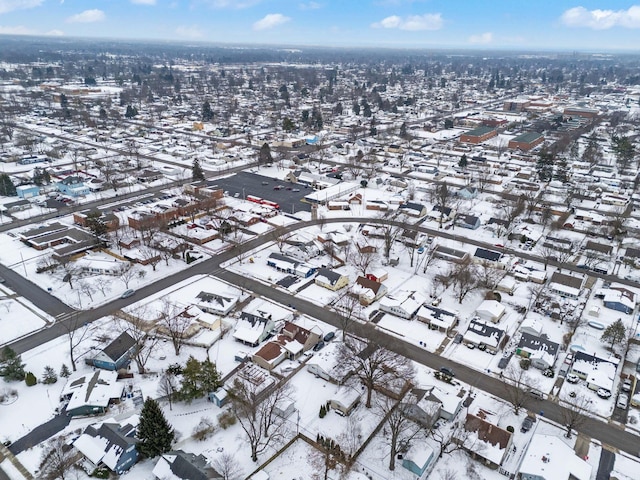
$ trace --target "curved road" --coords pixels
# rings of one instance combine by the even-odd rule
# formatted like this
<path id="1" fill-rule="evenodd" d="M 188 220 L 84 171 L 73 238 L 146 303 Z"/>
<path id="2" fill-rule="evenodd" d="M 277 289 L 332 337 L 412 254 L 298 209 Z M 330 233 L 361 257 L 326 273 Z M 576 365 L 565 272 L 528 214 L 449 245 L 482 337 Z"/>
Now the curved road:
<path id="1" fill-rule="evenodd" d="M 341 318 L 338 314 L 323 307 L 299 298 L 250 278 L 226 270 L 219 265 L 236 257 L 239 251 L 233 248 L 214 257 L 138 290 L 135 296 L 125 299 L 119 299 L 92 310 L 78 312 L 67 316 L 50 327 L 13 342 L 10 346 L 19 354 L 67 333 L 70 328 L 76 328 L 112 313 L 145 297 L 198 274 L 208 274 L 285 305 L 294 304 L 298 311 L 326 322 L 337 328 L 341 327 Z M 505 397 L 505 384 L 498 379 L 441 357 L 403 340 L 379 331 L 372 325 L 353 322 L 349 330 L 357 335 L 370 338 L 378 344 L 412 359 L 421 364 L 437 370 L 442 366 L 448 366 L 455 371 L 457 379 L 498 397 Z M 640 438 L 616 425 L 605 423 L 594 418 L 587 418 L 579 429 L 583 433 L 617 449 L 636 455 L 640 452 Z M 364 218 L 343 218 L 325 219 L 326 223 L 364 223 L 390 225 L 405 228 L 417 228 L 422 232 L 485 247 L 492 247 L 484 243 L 458 236 L 448 232 L 386 219 Z M 563 407 L 556 403 L 545 400 L 536 402 L 536 410 L 543 410 L 546 417 L 563 425 Z M 244 253 L 273 240 L 273 233 L 254 238 L 242 245 Z M 313 221 L 303 221 L 277 229 L 277 233 L 286 233 L 317 224 Z M 37 304 L 41 290 L 29 282 L 28 289 L 18 292 Z M 536 256 L 516 253 L 522 257 L 539 260 Z M 9 281 L 18 281 L 14 272 Z M 23 286 L 19 281 L 15 285 L 21 290 Z"/>

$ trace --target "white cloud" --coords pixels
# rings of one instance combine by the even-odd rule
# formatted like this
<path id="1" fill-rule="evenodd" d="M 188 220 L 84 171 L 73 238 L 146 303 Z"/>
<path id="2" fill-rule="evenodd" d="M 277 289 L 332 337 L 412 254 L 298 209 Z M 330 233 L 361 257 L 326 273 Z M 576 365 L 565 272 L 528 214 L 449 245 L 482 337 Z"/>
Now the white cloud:
<path id="1" fill-rule="evenodd" d="M 310 1 L 305 3 L 304 2 L 299 4 L 299 8 L 302 10 L 314 10 L 322 8 L 323 6 L 322 4 L 314 1 Z"/>
<path id="2" fill-rule="evenodd" d="M 181 37 L 189 38 L 194 39 L 202 38 L 204 35 L 200 28 L 194 24 L 190 26 L 180 26 L 176 28 L 175 33 Z"/>
<path id="3" fill-rule="evenodd" d="M 102 21 L 106 18 L 105 14 L 102 10 L 96 9 L 92 9 L 90 10 L 86 10 L 80 13 L 67 18 L 67 23 L 90 23 Z"/>
<path id="4" fill-rule="evenodd" d="M 640 5 L 635 5 L 626 10 L 600 10 L 602 9 L 588 10 L 581 6 L 572 8 L 565 11 L 561 16 L 561 20 L 564 25 L 571 27 L 585 27 L 597 30 L 603 30 L 618 26 L 626 28 L 640 28 Z"/>
<path id="5" fill-rule="evenodd" d="M 440 13 L 433 13 L 435 14 L 412 15 L 403 18 L 396 15 L 390 16 L 385 18 L 379 22 L 373 23 L 370 27 L 377 28 L 387 28 L 385 29 L 397 28 L 401 30 L 413 31 L 438 30 L 442 28 L 443 24 L 443 20 Z"/>
<path id="6" fill-rule="evenodd" d="M 47 32 L 43 34 L 36 30 L 31 29 L 22 25 L 17 26 L 0 26 L 0 34 L 9 35 L 36 35 L 57 36 L 61 36 L 65 33 L 59 30 L 54 30 Z"/>
<path id="7" fill-rule="evenodd" d="M 205 0 L 205 2 L 215 8 L 229 8 L 242 9 L 250 7 L 255 5 L 261 2 L 261 0 Z"/>
<path id="8" fill-rule="evenodd" d="M 488 44 L 492 42 L 493 40 L 493 34 L 490 32 L 486 32 L 484 33 L 475 35 L 471 35 L 468 40 L 470 44 Z"/>
<path id="9" fill-rule="evenodd" d="M 63 31 L 56 29 L 49 31 L 44 35 L 51 36 L 63 36 L 65 35 Z"/>
<path id="10" fill-rule="evenodd" d="M 39 6 L 43 3 L 43 0 L 0 0 L 0 14 L 22 9 L 28 9 L 33 8 Z M 17 27 L 5 27 L 8 28 L 19 28 Z"/>
<path id="11" fill-rule="evenodd" d="M 255 31 L 270 29 L 288 22 L 292 19 L 290 18 L 278 13 L 274 14 L 268 14 L 264 17 L 253 24 L 253 30 L 257 30 Z"/>
<path id="12" fill-rule="evenodd" d="M 156 5 L 156 0 L 129 0 L 134 4 L 145 5 L 149 5 L 151 6 Z"/>

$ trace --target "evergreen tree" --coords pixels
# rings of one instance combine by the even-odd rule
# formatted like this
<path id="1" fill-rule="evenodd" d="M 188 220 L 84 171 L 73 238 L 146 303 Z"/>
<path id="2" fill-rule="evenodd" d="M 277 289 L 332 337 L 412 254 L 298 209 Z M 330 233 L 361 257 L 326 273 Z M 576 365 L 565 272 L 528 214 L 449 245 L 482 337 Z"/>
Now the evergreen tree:
<path id="1" fill-rule="evenodd" d="M 264 164 L 271 163 L 273 162 L 273 158 L 270 149 L 269 144 L 265 142 L 262 146 L 259 153 L 259 164 Z"/>
<path id="2" fill-rule="evenodd" d="M 406 122 L 403 122 L 401 126 L 400 125 L 399 136 L 404 139 L 405 139 L 408 137 L 407 132 L 407 127 Z"/>
<path id="3" fill-rule="evenodd" d="M 32 372 L 27 372 L 25 376 L 25 381 L 26 385 L 30 387 L 36 385 L 37 383 L 37 379 L 35 376 Z"/>
<path id="4" fill-rule="evenodd" d="M 538 175 L 539 180 L 544 181 L 548 181 L 552 179 L 553 172 L 554 158 L 552 153 L 543 148 L 540 152 L 536 166 L 536 170 Z"/>
<path id="5" fill-rule="evenodd" d="M 202 366 L 200 362 L 192 356 L 190 356 L 182 372 L 182 377 L 181 388 L 179 392 L 179 397 L 180 399 L 189 403 L 194 399 L 202 397 L 203 395 L 200 389 L 200 379 L 202 372 Z"/>
<path id="6" fill-rule="evenodd" d="M 100 241 L 100 240 L 108 231 L 108 227 L 103 218 L 101 212 L 96 210 L 97 211 L 92 211 L 87 214 L 85 222 L 86 227 L 90 229 L 94 236 L 96 240 Z"/>
<path id="7" fill-rule="evenodd" d="M 601 341 L 610 343 L 610 350 L 613 351 L 614 346 L 622 342 L 626 338 L 627 332 L 626 328 L 624 324 L 620 318 L 613 323 L 608 326 L 603 332 L 601 336 Z"/>
<path id="8" fill-rule="evenodd" d="M 205 101 L 202 106 L 202 110 L 201 114 L 203 122 L 204 121 L 209 121 L 213 120 L 214 114 L 211 108 L 209 101 Z"/>
<path id="9" fill-rule="evenodd" d="M 468 162 L 466 154 L 465 155 L 464 153 L 460 159 L 458 164 L 461 169 L 466 169 Z"/>
<path id="10" fill-rule="evenodd" d="M 127 105 L 125 115 L 126 118 L 129 119 L 133 118 L 138 115 L 138 110 L 134 107 L 131 105 Z"/>
<path id="11" fill-rule="evenodd" d="M 216 364 L 207 359 L 201 364 L 200 387 L 204 395 L 205 395 L 218 389 L 221 385 L 221 379 L 220 374 L 217 369 Z"/>
<path id="12" fill-rule="evenodd" d="M 0 195 L 5 196 L 16 196 L 16 188 L 10 178 L 8 174 L 2 173 L 0 176 Z"/>
<path id="13" fill-rule="evenodd" d="M 198 158 L 197 157 L 193 159 L 192 172 L 192 179 L 195 181 L 201 181 L 205 180 L 205 175 Z"/>
<path id="14" fill-rule="evenodd" d="M 553 177 L 554 179 L 563 183 L 567 183 L 569 179 L 568 173 L 569 169 L 566 158 L 559 158 L 556 163 Z"/>
<path id="15" fill-rule="evenodd" d="M 2 352 L 0 364 L 0 376 L 4 377 L 5 381 L 20 381 L 24 380 L 26 373 L 24 369 L 25 364 L 21 362 L 21 357 L 13 350 L 9 347 L 5 347 Z"/>
<path id="16" fill-rule="evenodd" d="M 147 398 L 144 403 L 141 413 L 137 432 L 137 436 L 139 440 L 137 447 L 138 451 L 145 457 L 152 458 L 170 451 L 175 437 L 175 433 L 173 427 L 168 423 L 157 401 L 151 398 Z"/>
<path id="17" fill-rule="evenodd" d="M 67 378 L 71 375 L 71 372 L 66 364 L 63 364 L 60 371 L 60 377 Z"/>
<path id="18" fill-rule="evenodd" d="M 42 379 L 42 383 L 45 384 L 53 384 L 57 382 L 58 378 L 58 377 L 54 369 L 50 366 L 45 366 L 45 367 Z"/>

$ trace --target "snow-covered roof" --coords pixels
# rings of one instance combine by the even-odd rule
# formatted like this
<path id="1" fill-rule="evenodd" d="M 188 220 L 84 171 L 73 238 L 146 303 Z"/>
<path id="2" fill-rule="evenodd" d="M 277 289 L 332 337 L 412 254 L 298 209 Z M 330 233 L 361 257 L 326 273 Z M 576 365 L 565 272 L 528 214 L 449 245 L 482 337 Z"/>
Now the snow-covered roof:
<path id="1" fill-rule="evenodd" d="M 576 456 L 574 450 L 558 436 L 535 434 L 532 437 L 520 468 L 520 473 L 547 480 L 565 480 L 572 478 L 579 480 L 587 480 L 591 478 L 592 468 L 589 463 Z"/>
<path id="2" fill-rule="evenodd" d="M 507 308 L 499 302 L 495 300 L 484 300 L 476 310 L 477 315 L 484 319 L 491 320 L 495 320 L 501 318 L 504 314 Z"/>
<path id="3" fill-rule="evenodd" d="M 94 372 L 70 378 L 61 393 L 61 397 L 71 396 L 66 410 L 72 410 L 86 405 L 100 407 L 107 407 L 111 399 L 116 398 L 120 398 L 124 387 L 122 383 L 117 382 L 118 373 L 114 371 L 98 370 Z"/>

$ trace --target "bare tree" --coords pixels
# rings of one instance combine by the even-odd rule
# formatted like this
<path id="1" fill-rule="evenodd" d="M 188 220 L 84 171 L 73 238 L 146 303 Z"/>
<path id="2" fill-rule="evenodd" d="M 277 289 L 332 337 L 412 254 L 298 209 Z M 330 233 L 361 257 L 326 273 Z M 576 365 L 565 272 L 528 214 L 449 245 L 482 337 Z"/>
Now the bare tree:
<path id="1" fill-rule="evenodd" d="M 360 422 L 354 415 L 347 416 L 347 418 L 345 427 L 340 435 L 338 436 L 337 440 L 346 456 L 348 459 L 354 455 L 362 443 L 362 430 Z"/>
<path id="2" fill-rule="evenodd" d="M 430 432 L 430 437 L 438 444 L 439 450 L 438 460 L 445 455 L 450 455 L 455 452 L 465 449 L 465 444 L 467 439 L 471 438 L 471 432 L 467 431 L 462 420 L 456 420 L 452 428 L 446 428 L 446 426 L 442 426 L 438 428 L 433 428 Z"/>
<path id="3" fill-rule="evenodd" d="M 94 329 L 86 324 L 82 325 L 77 312 L 74 312 L 68 320 L 61 322 L 67 334 L 71 366 L 74 372 L 77 371 L 76 360 L 76 349 L 86 340 L 91 337 Z"/>
<path id="4" fill-rule="evenodd" d="M 382 233 L 384 249 L 384 254 L 385 258 L 389 259 L 391 250 L 394 243 L 396 239 L 402 232 L 402 228 L 389 223 L 387 224 L 381 225 L 378 227 Z M 382 218 L 387 218 L 386 215 Z"/>
<path id="5" fill-rule="evenodd" d="M 158 383 L 157 393 L 162 396 L 167 398 L 167 400 L 169 403 L 170 410 L 172 410 L 172 406 L 175 396 L 179 389 L 179 385 L 175 375 L 169 372 L 165 372 L 161 377 Z"/>
<path id="6" fill-rule="evenodd" d="M 329 480 L 329 473 L 337 467 L 339 463 L 333 451 L 323 446 L 319 448 L 313 448 L 309 457 L 310 464 L 314 467 L 315 472 L 311 476 L 311 480 Z"/>
<path id="7" fill-rule="evenodd" d="M 542 195 L 540 191 L 534 191 L 528 190 L 520 196 L 524 198 L 527 214 L 530 219 L 534 213 L 538 208 L 542 201 Z"/>
<path id="8" fill-rule="evenodd" d="M 456 294 L 458 302 L 461 303 L 467 294 L 477 289 L 479 285 L 477 270 L 469 258 L 466 260 L 451 267 L 449 275 L 452 281 L 453 290 Z"/>
<path id="9" fill-rule="evenodd" d="M 404 450 L 413 439 L 423 431 L 421 427 L 406 416 L 403 409 L 404 406 L 388 397 L 385 396 L 377 402 L 376 409 L 378 414 L 385 422 L 385 428 L 388 438 L 388 445 L 390 449 L 389 470 L 395 470 L 395 462 L 398 453 Z"/>
<path id="10" fill-rule="evenodd" d="M 38 477 L 43 480 L 67 480 L 75 477 L 72 471 L 79 458 L 77 451 L 70 445 L 66 436 L 55 436 L 48 440 L 45 444 L 41 454 Z"/>
<path id="11" fill-rule="evenodd" d="M 352 379 L 358 380 L 366 388 L 367 392 L 365 407 L 371 408 L 371 404 L 373 390 L 383 388 L 398 380 L 406 382 L 411 382 L 415 374 L 413 366 L 410 360 L 377 344 L 370 339 L 365 341 L 349 337 L 344 340 L 340 347 L 338 355 L 340 366 L 345 376 L 350 374 Z"/>
<path id="12" fill-rule="evenodd" d="M 498 267 L 502 266 L 494 262 L 486 261 L 482 261 L 475 270 L 477 275 L 478 285 L 482 288 L 490 290 L 494 290 L 500 282 L 508 273 L 504 270 Z"/>
<path id="13" fill-rule="evenodd" d="M 146 263 L 151 265 L 153 271 L 156 271 L 156 266 L 161 260 L 161 256 L 158 251 L 148 246 L 146 246 L 141 249 L 141 253 L 143 258 L 146 262 Z"/>
<path id="14" fill-rule="evenodd" d="M 135 343 L 135 348 L 133 356 L 140 374 L 146 373 L 146 365 L 154 350 L 159 340 L 153 329 L 153 323 L 145 321 L 146 307 L 140 307 L 135 309 L 129 314 L 127 314 L 127 321 L 120 318 L 114 318 L 114 323 L 120 332 L 126 332 L 131 336 Z"/>
<path id="15" fill-rule="evenodd" d="M 222 480 L 237 480 L 244 477 L 243 473 L 243 469 L 239 461 L 235 458 L 234 454 L 228 453 L 225 452 L 215 459 L 213 460 L 212 464 L 216 471 L 222 476 Z"/>
<path id="16" fill-rule="evenodd" d="M 367 247 L 362 248 L 357 244 L 355 249 L 354 254 L 349 256 L 350 260 L 350 263 L 354 265 L 363 277 L 376 263 L 378 258 L 377 252 L 371 250 L 366 248 Z"/>
<path id="17" fill-rule="evenodd" d="M 339 325 L 342 332 L 342 339 L 346 338 L 346 334 L 354 320 L 355 319 L 359 318 L 362 308 L 359 299 L 354 295 L 347 291 L 340 296 L 334 304 L 334 309 L 339 316 Z"/>
<path id="18" fill-rule="evenodd" d="M 85 280 L 81 280 L 79 283 L 79 288 L 80 292 L 89 297 L 91 302 L 93 301 L 93 294 L 95 293 L 95 289 L 92 283 L 89 282 Z"/>
<path id="19" fill-rule="evenodd" d="M 280 442 L 284 437 L 286 430 L 286 420 L 276 414 L 276 409 L 281 406 L 289 395 L 291 387 L 286 383 L 269 386 L 263 389 L 264 383 L 257 383 L 236 378 L 229 390 L 231 409 L 245 433 L 251 450 L 251 460 L 257 462 L 259 454 L 265 451 L 271 444 Z"/>
<path id="20" fill-rule="evenodd" d="M 106 293 L 110 291 L 111 290 L 111 286 L 112 280 L 104 276 L 100 275 L 94 279 L 94 284 L 99 291 L 106 297 Z"/>
<path id="21" fill-rule="evenodd" d="M 165 298 L 162 301 L 162 306 L 160 314 L 161 319 L 159 323 L 159 327 L 170 339 L 174 348 L 175 355 L 178 356 L 186 338 L 186 334 L 192 322 L 191 317 L 186 310 L 181 310 L 176 304 Z"/>
<path id="22" fill-rule="evenodd" d="M 521 409 L 526 407 L 531 399 L 529 392 L 534 383 L 532 379 L 524 369 L 510 365 L 504 372 L 502 377 L 503 379 L 504 397 L 513 407 L 515 415 L 519 415 Z"/>
<path id="23" fill-rule="evenodd" d="M 561 399 L 563 408 L 561 411 L 562 421 L 567 430 L 566 437 L 571 438 L 573 429 L 578 430 L 585 422 L 590 414 L 587 409 L 591 401 L 589 398 L 581 393 L 577 393 L 573 398 L 570 393 L 566 395 Z"/>
<path id="24" fill-rule="evenodd" d="M 447 183 L 442 183 L 435 188 L 434 195 L 434 202 L 439 209 L 440 213 L 439 218 L 439 228 L 442 228 L 443 223 L 446 209 L 449 208 L 449 204 L 453 196 L 453 191 L 445 184 Z"/>
<path id="25" fill-rule="evenodd" d="M 137 274 L 137 270 L 134 266 L 130 264 L 125 264 L 120 271 L 118 275 L 120 279 L 124 284 L 126 289 L 128 289 L 131 281 Z"/>
<path id="26" fill-rule="evenodd" d="M 518 198 L 514 200 L 504 199 L 501 206 L 502 208 L 502 218 L 507 221 L 510 227 L 511 227 L 516 219 L 524 212 L 526 204 L 525 200 L 523 196 L 519 196 Z"/>

